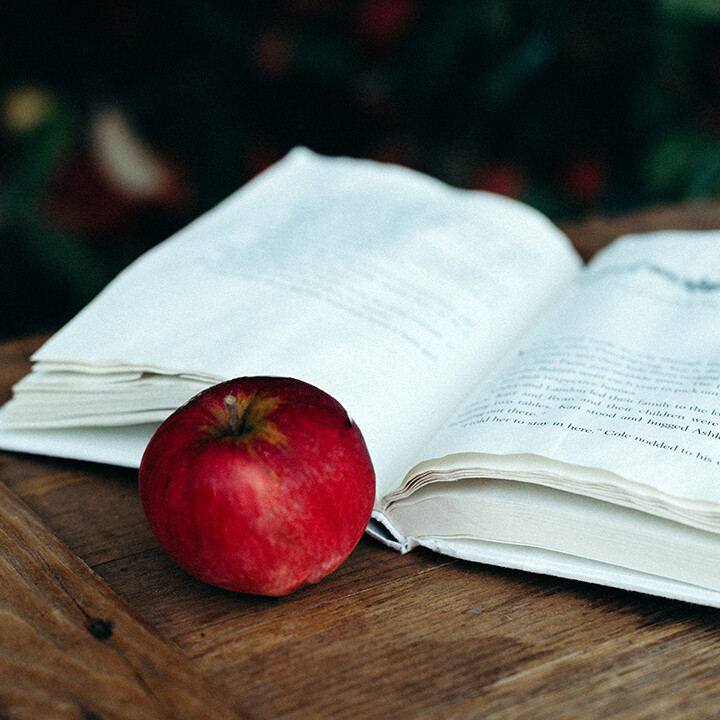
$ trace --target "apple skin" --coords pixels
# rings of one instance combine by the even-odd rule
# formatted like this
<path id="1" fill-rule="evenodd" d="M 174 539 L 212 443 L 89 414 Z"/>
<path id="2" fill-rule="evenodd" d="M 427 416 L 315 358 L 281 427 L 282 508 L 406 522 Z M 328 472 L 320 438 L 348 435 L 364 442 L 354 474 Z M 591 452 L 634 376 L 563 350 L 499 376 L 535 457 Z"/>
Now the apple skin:
<path id="1" fill-rule="evenodd" d="M 358 544 L 370 518 L 375 496 L 375 473 L 362 434 L 340 403 L 323 391 L 297 379 L 274 377 L 245 377 L 227 381 L 202 391 L 168 417 L 152 437 L 144 453 L 139 470 L 139 493 L 147 520 L 160 545 L 177 565 L 204 582 L 233 591 L 270 596 L 286 595 L 305 583 L 316 583 L 337 568 Z"/>

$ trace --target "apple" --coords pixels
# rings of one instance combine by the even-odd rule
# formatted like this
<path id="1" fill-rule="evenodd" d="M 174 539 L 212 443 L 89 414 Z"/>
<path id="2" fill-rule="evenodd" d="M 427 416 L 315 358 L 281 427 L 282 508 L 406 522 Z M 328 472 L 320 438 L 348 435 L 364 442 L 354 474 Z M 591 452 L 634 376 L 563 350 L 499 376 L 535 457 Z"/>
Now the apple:
<path id="1" fill-rule="evenodd" d="M 205 389 L 169 416 L 154 434 L 144 452 L 139 471 L 139 493 L 147 520 L 160 545 L 177 565 L 200 580 L 233 591 L 272 596 L 286 595 L 305 583 L 316 583 L 337 568 L 355 548 L 369 521 L 375 497 L 375 472 L 361 431 L 338 401 L 318 388 L 297 379 L 276 377 L 241 377 Z"/>

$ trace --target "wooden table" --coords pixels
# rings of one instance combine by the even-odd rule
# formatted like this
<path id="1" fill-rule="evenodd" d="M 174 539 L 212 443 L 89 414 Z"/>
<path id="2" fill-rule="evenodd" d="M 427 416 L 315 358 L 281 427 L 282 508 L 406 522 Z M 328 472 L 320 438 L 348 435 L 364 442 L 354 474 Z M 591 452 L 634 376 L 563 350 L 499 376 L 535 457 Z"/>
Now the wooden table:
<path id="1" fill-rule="evenodd" d="M 423 551 L 400 556 L 366 537 L 338 571 L 321 583 L 283 599 L 262 599 L 220 591 L 194 581 L 171 564 L 152 537 L 139 504 L 134 471 L 0 452 L 0 702 L 1 719 L 76 718 L 80 720 L 122 718 L 424 718 L 701 718 L 720 717 L 720 611 L 590 585 L 455 561 Z M 650 211 L 614 220 L 595 219 L 565 229 L 586 257 L 619 233 L 651 229 L 720 227 L 720 204 Z M 0 345 L 0 402 L 8 398 L 11 384 L 29 370 L 28 356 L 42 338 L 28 338 Z"/>

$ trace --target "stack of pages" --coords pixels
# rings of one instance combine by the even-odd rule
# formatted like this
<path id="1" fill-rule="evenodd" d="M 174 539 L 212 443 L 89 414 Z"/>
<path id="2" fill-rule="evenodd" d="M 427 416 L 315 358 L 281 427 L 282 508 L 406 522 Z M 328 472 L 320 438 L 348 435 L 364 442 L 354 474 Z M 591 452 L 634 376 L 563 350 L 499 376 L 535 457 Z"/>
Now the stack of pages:
<path id="1" fill-rule="evenodd" d="M 458 190 L 404 168 L 345 158 L 324 158 L 299 148 L 215 208 L 135 262 L 35 354 L 32 372 L 16 386 L 13 399 L 0 412 L 0 448 L 138 467 L 146 443 L 161 420 L 198 391 L 221 380 L 242 375 L 296 376 L 336 396 L 361 427 L 379 480 L 371 533 L 403 552 L 420 545 L 461 558 L 615 586 L 720 607 L 720 233 L 666 233 L 620 238 L 584 267 L 566 237 L 543 216 L 523 204 L 491 194 Z"/>

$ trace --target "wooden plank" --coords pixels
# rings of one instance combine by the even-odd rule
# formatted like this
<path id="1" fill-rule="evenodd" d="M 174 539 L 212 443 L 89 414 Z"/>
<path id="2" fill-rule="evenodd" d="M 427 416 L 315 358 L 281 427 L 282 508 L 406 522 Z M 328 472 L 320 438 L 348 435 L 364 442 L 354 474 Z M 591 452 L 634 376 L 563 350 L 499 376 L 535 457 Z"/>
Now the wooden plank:
<path id="1" fill-rule="evenodd" d="M 237 718 L 177 649 L 156 637 L 143 622 L 4 485 L 0 482 L 0 717 L 33 720 L 40 718 L 116 718 L 124 720 L 163 718 Z"/>
<path id="2" fill-rule="evenodd" d="M 465 563 L 435 566 L 429 556 L 423 572 L 389 578 L 387 583 L 357 582 L 352 593 L 309 592 L 317 602 L 289 603 L 281 609 L 269 606 L 252 613 L 239 613 L 220 602 L 213 620 L 195 627 L 183 622 L 170 628 L 177 642 L 211 680 L 231 691 L 230 684 L 239 683 L 258 717 L 407 718 L 481 717 L 485 720 L 520 717 L 553 720 L 561 718 L 645 719 L 667 717 L 716 717 L 720 708 L 720 611 L 572 582 Z M 381 571 L 390 561 L 376 553 L 371 566 Z"/>
<path id="3" fill-rule="evenodd" d="M 11 386 L 22 378 L 30 369 L 30 356 L 42 343 L 47 336 L 36 335 L 7 342 L 0 343 L 0 404 L 4 404 L 11 396 Z"/>
<path id="4" fill-rule="evenodd" d="M 683 717 L 683 708 L 692 707 L 699 717 L 712 717 L 720 704 L 720 612 L 603 588 L 452 561 L 424 552 L 399 556 L 365 539 L 343 567 L 320 584 L 281 599 L 255 598 L 217 590 L 186 577 L 149 539 L 147 549 L 125 553 L 118 547 L 114 557 L 98 564 L 98 570 L 167 637 L 174 640 L 199 671 L 241 707 L 251 708 L 255 717 L 297 717 L 370 718 L 380 714 L 399 718 L 446 717 L 622 718 Z M 111 546 L 124 530 L 114 527 L 112 508 L 106 508 L 80 544 L 86 548 L 94 536 L 97 546 Z M 61 517 L 64 530 L 76 538 L 87 518 L 58 511 L 53 515 L 47 505 L 48 521 Z M 67 496 L 83 492 L 93 469 L 76 469 L 85 480 L 61 485 Z M 42 479 L 42 464 L 18 459 L 17 467 L 32 468 Z M 118 481 L 108 472 L 96 475 L 102 486 Z M 48 465 L 48 476 L 59 477 L 55 463 Z M 107 548 L 97 550 L 96 557 L 110 557 Z M 68 499 L 69 506 L 80 508 L 76 498 Z M 132 506 L 132 493 L 122 501 Z"/>
<path id="5" fill-rule="evenodd" d="M 600 249 L 621 235 L 667 230 L 711 230 L 720 228 L 720 202 L 699 200 L 688 204 L 651 207 L 614 217 L 602 216 L 590 217 L 581 221 L 566 224 L 562 226 L 563 231 L 570 237 L 582 257 L 587 261 Z"/>

